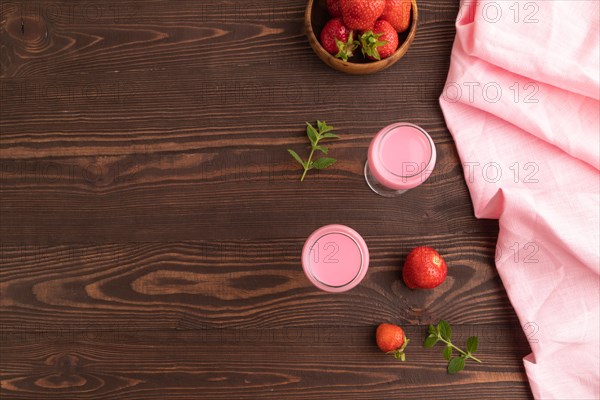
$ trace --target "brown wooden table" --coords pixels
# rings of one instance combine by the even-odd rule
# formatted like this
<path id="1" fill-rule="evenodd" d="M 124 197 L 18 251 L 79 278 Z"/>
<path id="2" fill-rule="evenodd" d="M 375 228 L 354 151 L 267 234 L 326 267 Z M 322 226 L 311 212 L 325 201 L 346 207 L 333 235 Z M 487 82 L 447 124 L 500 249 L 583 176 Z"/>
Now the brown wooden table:
<path id="1" fill-rule="evenodd" d="M 63 0 L 5 1 L 1 5 L 1 346 L 1 399 L 397 399 L 518 399 L 531 397 L 521 359 L 530 349 L 494 267 L 497 221 L 475 220 L 455 147 L 437 103 L 447 74 L 458 5 L 456 0 L 421 0 L 418 34 L 406 57 L 384 73 L 354 78 L 330 70 L 313 54 L 303 33 L 303 1 L 101 1 L 74 2 Z M 435 139 L 440 160 L 432 177 L 422 186 L 394 200 L 376 197 L 364 183 L 363 170 L 369 140 L 382 127 L 398 120 L 422 125 Z M 315 289 L 302 274 L 299 257 L 303 242 L 316 227 L 331 223 L 347 224 L 362 233 L 371 250 L 371 266 L 363 283 L 346 294 L 326 294 Z M 337 166 L 299 183 L 300 170 L 285 150 L 289 147 L 305 153 L 304 122 L 320 119 L 334 125 L 343 138 L 331 147 Z M 457 342 L 479 335 L 481 365 L 470 364 L 459 375 L 447 375 L 440 347 L 430 350 L 421 348 L 427 325 L 443 317 L 453 323 Z M 409 291 L 400 280 L 403 260 L 412 247 L 428 244 L 438 249 L 449 263 L 449 278 L 433 291 Z M 401 324 L 413 340 L 404 364 L 380 353 L 374 344 L 374 327 L 385 321 Z"/>

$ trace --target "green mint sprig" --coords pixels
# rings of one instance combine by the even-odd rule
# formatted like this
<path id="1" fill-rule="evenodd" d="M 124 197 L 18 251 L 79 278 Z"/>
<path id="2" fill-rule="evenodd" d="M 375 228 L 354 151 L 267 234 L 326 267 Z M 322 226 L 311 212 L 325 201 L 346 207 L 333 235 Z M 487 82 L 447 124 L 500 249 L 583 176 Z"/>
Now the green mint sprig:
<path id="1" fill-rule="evenodd" d="M 288 151 L 291 155 L 304 169 L 303 173 L 300 180 L 303 181 L 308 171 L 312 169 L 316 169 L 319 170 L 327 168 L 335 163 L 337 160 L 333 158 L 326 157 L 322 157 L 313 161 L 312 159 L 315 151 L 319 151 L 325 154 L 328 154 L 329 149 L 326 147 L 319 144 L 321 140 L 339 138 L 339 136 L 331 133 L 333 126 L 328 126 L 325 121 L 317 121 L 317 130 L 308 121 L 306 133 L 311 143 L 311 151 L 308 160 L 304 161 L 296 152 L 289 148 Z"/>
<path id="2" fill-rule="evenodd" d="M 446 360 L 449 361 L 447 370 L 449 374 L 454 374 L 464 369 L 466 359 L 471 359 L 479 363 L 483 362 L 474 356 L 472 355 L 477 351 L 478 343 L 478 338 L 475 336 L 469 337 L 466 343 L 467 347 L 467 351 L 466 352 L 455 346 L 451 341 L 452 328 L 449 323 L 441 319 L 437 325 L 438 326 L 429 325 L 429 334 L 426 338 L 423 344 L 425 348 L 430 348 L 434 346 L 440 341 L 444 343 L 445 347 L 443 351 L 443 355 Z M 458 352 L 458 356 L 452 357 L 454 349 Z"/>

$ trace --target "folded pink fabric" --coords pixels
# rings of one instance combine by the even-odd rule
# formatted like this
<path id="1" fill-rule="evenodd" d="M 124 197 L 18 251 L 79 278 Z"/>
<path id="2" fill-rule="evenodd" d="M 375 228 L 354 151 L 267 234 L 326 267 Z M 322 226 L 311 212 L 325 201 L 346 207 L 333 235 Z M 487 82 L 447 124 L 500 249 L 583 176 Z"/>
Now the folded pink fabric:
<path id="1" fill-rule="evenodd" d="M 540 1 L 463 1 L 456 25 L 457 33 L 453 49 L 449 74 L 440 102 L 446 121 L 456 143 L 477 217 L 499 219 L 500 230 L 497 248 L 497 268 L 532 348 L 532 354 L 523 359 L 534 397 L 538 399 L 600 399 L 600 171 L 600 43 L 600 2 L 587 0 Z"/>

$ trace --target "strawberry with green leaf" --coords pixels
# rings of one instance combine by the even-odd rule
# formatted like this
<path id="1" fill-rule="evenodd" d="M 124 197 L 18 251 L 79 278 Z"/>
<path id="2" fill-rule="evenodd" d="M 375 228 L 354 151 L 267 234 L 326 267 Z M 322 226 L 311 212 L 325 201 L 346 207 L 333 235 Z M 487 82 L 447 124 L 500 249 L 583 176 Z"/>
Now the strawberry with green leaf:
<path id="1" fill-rule="evenodd" d="M 303 181 L 308 171 L 313 169 L 320 170 L 325 169 L 334 164 L 338 160 L 324 156 L 313 161 L 314 152 L 318 151 L 324 154 L 328 154 L 329 149 L 326 147 L 320 144 L 321 141 L 329 139 L 336 139 L 340 137 L 330 132 L 334 130 L 333 126 L 327 125 L 325 121 L 317 121 L 317 129 L 307 122 L 307 128 L 306 132 L 311 144 L 311 151 L 308 160 L 304 161 L 294 150 L 288 148 L 288 151 L 293 158 L 303 167 L 304 171 L 301 177 L 301 181 Z"/>
<path id="2" fill-rule="evenodd" d="M 404 330 L 399 326 L 387 323 L 381 323 L 376 330 L 376 343 L 380 350 L 388 354 L 392 354 L 397 359 L 405 362 L 406 358 L 404 351 L 410 341 L 405 335 Z"/>
<path id="3" fill-rule="evenodd" d="M 360 37 L 359 39 L 363 55 L 372 60 L 379 60 L 384 59 L 392 55 L 398 47 L 399 43 L 399 38 L 397 33 L 389 22 L 380 19 L 375 24 L 372 30 L 365 31 Z"/>
<path id="4" fill-rule="evenodd" d="M 341 18 L 333 18 L 325 25 L 320 35 L 321 44 L 326 51 L 336 57 L 346 61 L 354 55 L 354 51 L 358 48 L 359 42 L 355 39 L 354 32 L 345 26 Z"/>

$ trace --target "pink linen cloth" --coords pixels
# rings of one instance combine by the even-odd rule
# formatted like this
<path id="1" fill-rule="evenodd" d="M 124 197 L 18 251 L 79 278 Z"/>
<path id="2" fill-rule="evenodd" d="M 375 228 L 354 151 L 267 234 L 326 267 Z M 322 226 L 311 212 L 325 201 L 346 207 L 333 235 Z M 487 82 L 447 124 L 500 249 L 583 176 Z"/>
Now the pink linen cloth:
<path id="1" fill-rule="evenodd" d="M 600 399 L 600 171 L 600 67 L 600 2 L 596 0 L 497 1 L 462 1 L 456 25 L 457 32 L 452 53 L 450 71 L 440 102 L 449 129 L 456 143 L 477 218 L 499 219 L 500 231 L 497 246 L 497 269 L 531 345 L 532 353 L 523 360 L 534 397 L 538 399 Z"/>

